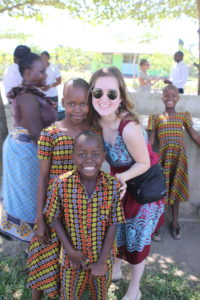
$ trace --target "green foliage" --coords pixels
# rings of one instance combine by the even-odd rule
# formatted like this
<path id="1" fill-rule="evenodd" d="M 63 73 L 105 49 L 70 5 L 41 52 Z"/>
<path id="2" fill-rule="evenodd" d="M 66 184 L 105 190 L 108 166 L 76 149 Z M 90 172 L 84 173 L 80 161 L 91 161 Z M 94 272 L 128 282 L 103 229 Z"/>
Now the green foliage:
<path id="1" fill-rule="evenodd" d="M 0 81 L 2 78 L 3 73 L 7 66 L 13 63 L 13 55 L 10 54 L 2 51 L 0 51 Z"/>
<path id="2" fill-rule="evenodd" d="M 179 275 L 178 271 L 174 266 L 164 271 L 160 270 L 154 271 L 146 271 L 142 279 L 141 285 L 142 299 L 149 300 L 164 300 L 168 299 L 173 300 L 200 300 L 200 287 L 197 283 L 193 282 L 184 275 Z M 19 256 L 13 257 L 6 257 L 1 254 L 0 259 L 0 300 L 24 300 L 31 299 L 31 294 L 30 290 L 26 288 L 26 281 L 27 277 L 26 268 L 26 257 L 24 253 Z M 120 281 L 116 284 L 112 284 L 108 293 L 108 299 L 113 300 L 119 300 L 126 292 L 128 285 L 128 279 L 126 278 L 122 281 Z M 83 297 L 83 300 L 89 300 L 89 295 L 86 290 Z M 47 297 L 43 297 L 44 300 L 50 299 Z M 125 273 L 127 274 L 127 269 Z"/>
<path id="3" fill-rule="evenodd" d="M 90 64 L 93 57 L 93 54 L 89 52 L 85 52 L 80 49 L 75 49 L 68 47 L 59 46 L 52 51 L 51 56 L 54 61 L 55 64 L 59 65 L 60 69 L 68 71 L 68 70 L 81 71 L 89 70 L 90 68 Z"/>
<path id="4" fill-rule="evenodd" d="M 143 0 L 94 0 L 86 1 L 74 0 L 72 1 L 67 1 L 66 5 L 72 15 L 86 20 L 91 22 L 96 23 L 102 22 L 102 20 L 114 20 L 131 18 L 139 22 L 149 22 L 153 24 L 159 20 L 164 19 L 175 18 L 180 16 L 185 15 L 196 20 L 197 16 L 196 0 L 185 1 L 185 0 Z"/>
<path id="5" fill-rule="evenodd" d="M 171 55 L 167 55 L 159 53 L 152 53 L 154 54 L 145 55 L 141 55 L 139 56 L 139 60 L 143 58 L 147 59 L 150 63 L 151 66 L 149 71 L 148 73 L 152 76 L 158 76 L 167 77 L 169 74 L 169 72 L 173 63 L 173 59 Z"/>
<path id="6" fill-rule="evenodd" d="M 16 33 L 12 31 L 13 32 L 9 31 L 6 31 L 8 32 L 0 33 L 0 39 L 15 39 L 19 41 L 17 42 L 25 42 L 28 37 L 29 37 L 31 36 L 23 33 Z"/>
<path id="7" fill-rule="evenodd" d="M 59 1 L 51 0 L 46 1 L 40 0 L 2 0 L 0 3 L 0 14 L 6 12 L 11 16 L 36 17 L 39 21 L 42 18 L 40 6 L 51 6 L 62 9 L 66 8 L 70 12 L 72 16 L 80 18 L 93 23 L 99 23 L 106 20 L 117 20 L 121 19 L 134 18 L 135 21 L 141 22 L 149 22 L 153 24 L 159 20 L 164 19 L 174 18 L 185 15 L 196 20 L 197 16 L 196 0 L 185 1 L 185 0 L 133 0 L 92 0 L 88 1 L 82 0 L 57 0 Z"/>
<path id="8" fill-rule="evenodd" d="M 51 54 L 51 61 L 58 66 L 61 71 L 69 71 L 73 72 L 76 71 L 81 72 L 90 70 L 90 64 L 93 58 L 94 54 L 89 52 L 85 52 L 80 49 L 72 49 L 74 48 L 60 46 L 60 47 L 55 48 L 50 54 Z M 13 55 L 0 51 L 0 79 L 2 79 L 2 77 L 3 73 L 7 66 L 13 63 Z M 30 45 L 32 51 L 39 54 L 44 50 L 36 46 L 32 45 Z"/>
<path id="9" fill-rule="evenodd" d="M 42 21 L 42 16 L 40 8 L 41 4 L 43 6 L 52 6 L 56 8 L 65 8 L 65 1 L 63 0 L 56 0 L 58 1 L 50 0 L 46 1 L 40 0 L 1 0 L 0 3 L 0 14 L 7 13 L 11 16 L 17 17 L 21 16 L 31 18 L 29 17 L 34 17 L 38 20 Z"/>

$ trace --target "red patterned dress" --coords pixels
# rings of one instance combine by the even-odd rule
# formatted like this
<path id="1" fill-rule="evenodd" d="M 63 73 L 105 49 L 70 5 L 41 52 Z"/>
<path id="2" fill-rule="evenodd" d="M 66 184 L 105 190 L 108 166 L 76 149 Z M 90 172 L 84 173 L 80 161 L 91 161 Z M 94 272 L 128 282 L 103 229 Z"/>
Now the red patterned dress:
<path id="1" fill-rule="evenodd" d="M 174 204 L 175 201 L 185 201 L 189 200 L 188 172 L 188 165 L 186 153 L 184 145 L 184 133 L 183 129 L 185 126 L 186 129 L 192 127 L 192 121 L 191 116 L 189 112 L 180 112 L 173 116 L 166 116 L 165 114 L 151 115 L 149 116 L 148 125 L 148 130 L 150 131 L 155 130 L 159 143 L 160 151 L 159 149 L 160 161 L 164 169 L 164 174 L 166 178 L 167 193 L 166 198 L 166 204 Z"/>
<path id="2" fill-rule="evenodd" d="M 41 244 L 37 239 L 36 234 L 32 239 L 29 247 L 28 260 L 28 268 L 29 274 L 27 287 L 44 291 L 49 297 L 53 298 L 59 293 L 59 266 L 58 262 L 60 250 L 60 244 L 57 235 L 49 223 L 50 233 L 50 240 L 48 245 Z M 47 195 L 50 195 L 55 177 L 64 173 L 75 169 L 75 166 L 72 157 L 73 152 L 74 138 L 65 135 L 55 124 L 42 131 L 38 144 L 38 158 L 42 160 L 51 160 L 51 167 L 50 171 Z"/>

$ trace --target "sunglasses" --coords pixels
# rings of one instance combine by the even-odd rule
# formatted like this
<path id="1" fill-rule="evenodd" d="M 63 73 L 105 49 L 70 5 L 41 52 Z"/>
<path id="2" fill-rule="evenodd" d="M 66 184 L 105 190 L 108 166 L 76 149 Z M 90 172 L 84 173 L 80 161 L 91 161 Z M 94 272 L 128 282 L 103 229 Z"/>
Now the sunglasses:
<path id="1" fill-rule="evenodd" d="M 102 89 L 96 89 L 92 90 L 92 96 L 97 99 L 100 99 L 103 95 L 104 93 Z M 114 90 L 110 89 L 112 90 L 108 90 L 107 95 L 107 97 L 111 100 L 115 100 L 118 96 L 118 92 L 115 90 Z"/>

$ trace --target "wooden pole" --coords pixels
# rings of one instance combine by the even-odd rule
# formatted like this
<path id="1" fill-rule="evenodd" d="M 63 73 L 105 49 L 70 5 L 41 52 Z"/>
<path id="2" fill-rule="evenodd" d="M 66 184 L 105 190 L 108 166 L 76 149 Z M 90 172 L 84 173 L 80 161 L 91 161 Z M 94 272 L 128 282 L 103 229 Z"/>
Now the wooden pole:
<path id="1" fill-rule="evenodd" d="M 6 137 L 8 133 L 7 122 L 6 117 L 5 110 L 3 102 L 1 95 L 1 92 L 0 94 L 0 175 L 1 177 L 2 167 L 2 148 L 4 140 Z"/>
<path id="2" fill-rule="evenodd" d="M 199 27 L 197 33 L 198 31 L 199 43 L 199 53 L 198 64 L 195 64 L 195 65 L 198 69 L 198 95 L 200 95 L 200 0 L 196 0 L 197 6 L 198 17 L 198 21 Z"/>

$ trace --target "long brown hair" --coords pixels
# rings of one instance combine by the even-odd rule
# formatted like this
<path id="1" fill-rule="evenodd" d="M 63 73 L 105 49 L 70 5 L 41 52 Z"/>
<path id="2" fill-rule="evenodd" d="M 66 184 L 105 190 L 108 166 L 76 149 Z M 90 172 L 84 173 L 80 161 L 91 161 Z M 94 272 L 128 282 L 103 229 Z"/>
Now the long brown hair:
<path id="1" fill-rule="evenodd" d="M 114 77 L 117 81 L 119 86 L 120 96 L 120 97 L 122 101 L 116 113 L 121 118 L 125 120 L 132 120 L 137 123 L 139 123 L 139 120 L 137 116 L 133 111 L 134 107 L 133 101 L 131 99 L 128 91 L 122 74 L 119 70 L 119 69 L 113 66 L 112 67 L 102 68 L 98 70 L 94 73 L 93 74 L 89 82 L 90 88 L 90 89 L 88 96 L 89 110 L 88 119 L 89 125 L 95 128 L 100 129 L 98 120 L 100 119 L 100 115 L 98 113 L 94 108 L 92 104 L 92 95 L 91 91 L 92 91 L 97 80 L 101 77 Z M 121 117 L 122 113 L 123 113 L 126 112 L 128 113 L 123 117 Z"/>

